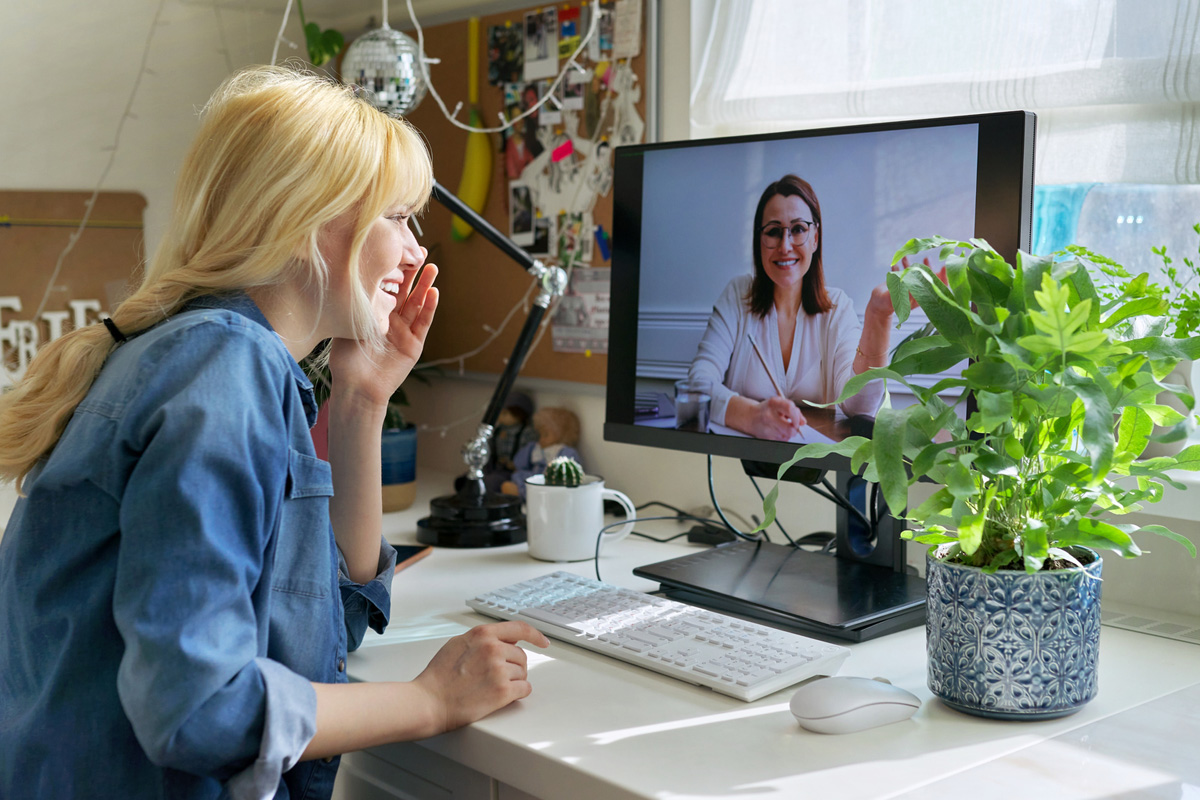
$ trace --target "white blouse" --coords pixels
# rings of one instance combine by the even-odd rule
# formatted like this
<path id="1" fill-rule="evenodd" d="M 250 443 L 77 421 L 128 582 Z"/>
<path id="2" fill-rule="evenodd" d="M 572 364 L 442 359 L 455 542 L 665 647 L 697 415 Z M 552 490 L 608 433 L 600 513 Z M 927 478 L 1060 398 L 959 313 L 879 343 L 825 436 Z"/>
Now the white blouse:
<path id="1" fill-rule="evenodd" d="M 689 373 L 690 377 L 710 380 L 713 387 L 710 420 L 723 426 L 729 399 L 738 394 L 757 402 L 776 395 L 776 390 L 749 342 L 749 334 L 753 336 L 785 395 L 803 411 L 806 401 L 823 404 L 835 401 L 845 385 L 854 375 L 853 364 L 861 335 L 861 326 L 850 298 L 838 288 L 826 289 L 834 306 L 830 311 L 812 316 L 801 310 L 797 318 L 789 363 L 783 364 L 778 315 L 773 306 L 765 317 L 760 319 L 750 313 L 745 300 L 752 281 L 751 274 L 732 279 L 715 305 Z M 846 415 L 875 415 L 883 396 L 882 381 L 873 381 L 839 406 Z"/>

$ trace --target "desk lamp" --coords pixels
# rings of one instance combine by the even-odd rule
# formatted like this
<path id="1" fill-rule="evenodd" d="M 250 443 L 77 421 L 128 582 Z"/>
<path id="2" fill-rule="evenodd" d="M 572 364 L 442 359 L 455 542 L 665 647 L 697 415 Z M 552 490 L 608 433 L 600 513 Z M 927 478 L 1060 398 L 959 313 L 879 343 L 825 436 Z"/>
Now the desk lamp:
<path id="1" fill-rule="evenodd" d="M 463 446 L 463 456 L 467 467 L 466 480 L 456 494 L 437 497 L 431 503 L 431 515 L 419 521 L 418 541 L 444 547 L 474 548 L 512 544 L 526 541 L 525 521 L 520 498 L 486 491 L 482 472 L 490 457 L 490 442 L 495 425 L 549 305 L 566 290 L 567 279 L 564 271 L 533 258 L 463 201 L 435 181 L 432 197 L 529 272 L 541 287 L 473 439 Z M 410 113 L 424 98 L 427 88 L 427 59 L 418 44 L 402 32 L 389 28 L 387 21 L 387 0 L 382 0 L 383 27 L 359 38 L 346 52 L 342 67 L 343 79 L 353 83 L 361 96 L 382 112 L 395 115 Z"/>
<path id="2" fill-rule="evenodd" d="M 490 457 L 490 441 L 498 418 L 549 305 L 566 290 L 566 273 L 558 266 L 547 266 L 529 255 L 465 203 L 436 182 L 432 196 L 530 273 L 539 285 L 539 290 L 473 439 L 464 445 L 463 456 L 467 469 L 465 481 L 456 494 L 438 497 L 431 501 L 431 515 L 418 521 L 418 541 L 438 546 L 468 548 L 508 545 L 525 541 L 525 519 L 521 509 L 521 498 L 487 491 L 484 484 L 483 469 Z"/>

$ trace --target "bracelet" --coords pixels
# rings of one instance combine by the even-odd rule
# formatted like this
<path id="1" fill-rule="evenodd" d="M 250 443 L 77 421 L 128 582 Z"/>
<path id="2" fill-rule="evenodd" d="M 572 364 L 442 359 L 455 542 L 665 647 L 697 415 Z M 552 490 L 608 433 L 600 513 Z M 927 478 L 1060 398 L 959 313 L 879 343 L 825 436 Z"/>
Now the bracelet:
<path id="1" fill-rule="evenodd" d="M 860 355 L 869 360 L 886 358 L 888 354 L 887 351 L 879 354 L 868 354 L 863 351 L 860 346 L 856 346 L 856 352 Z"/>

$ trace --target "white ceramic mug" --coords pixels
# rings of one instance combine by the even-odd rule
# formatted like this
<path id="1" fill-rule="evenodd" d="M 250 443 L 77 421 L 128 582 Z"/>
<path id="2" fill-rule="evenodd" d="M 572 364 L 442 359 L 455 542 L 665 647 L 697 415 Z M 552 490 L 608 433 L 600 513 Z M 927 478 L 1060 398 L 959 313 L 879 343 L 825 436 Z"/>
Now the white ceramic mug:
<path id="1" fill-rule="evenodd" d="M 603 534 L 603 543 L 612 543 L 625 538 L 633 529 L 636 510 L 626 494 L 605 487 L 603 478 L 586 475 L 577 487 L 546 486 L 543 475 L 536 475 L 526 479 L 527 533 L 529 552 L 532 557 L 540 560 L 558 562 L 579 561 L 594 558 L 597 551 L 597 538 L 604 523 L 603 503 L 605 499 L 615 500 L 624 508 L 627 522 L 618 529 Z"/>

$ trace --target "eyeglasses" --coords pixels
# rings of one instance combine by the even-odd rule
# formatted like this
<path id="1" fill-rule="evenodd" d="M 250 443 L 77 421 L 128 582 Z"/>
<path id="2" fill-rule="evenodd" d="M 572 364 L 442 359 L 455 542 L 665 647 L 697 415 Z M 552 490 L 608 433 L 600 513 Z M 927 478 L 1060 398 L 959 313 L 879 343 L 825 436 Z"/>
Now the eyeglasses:
<path id="1" fill-rule="evenodd" d="M 785 232 L 790 235 L 791 239 L 795 246 L 805 246 L 811 239 L 813 230 L 819 223 L 812 221 L 798 220 L 789 227 L 785 227 L 778 223 L 771 223 L 760 228 L 760 232 L 767 245 L 772 248 L 781 246 Z"/>

